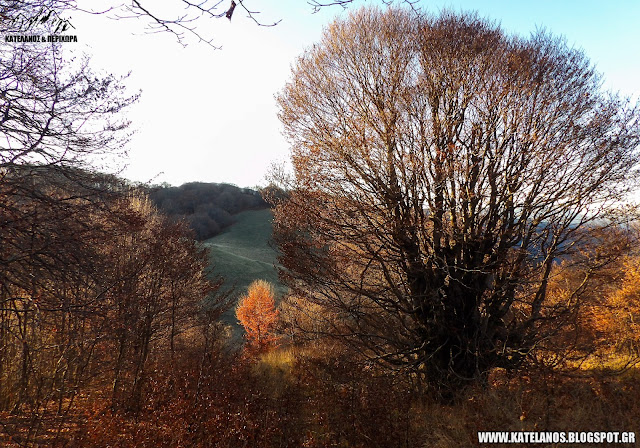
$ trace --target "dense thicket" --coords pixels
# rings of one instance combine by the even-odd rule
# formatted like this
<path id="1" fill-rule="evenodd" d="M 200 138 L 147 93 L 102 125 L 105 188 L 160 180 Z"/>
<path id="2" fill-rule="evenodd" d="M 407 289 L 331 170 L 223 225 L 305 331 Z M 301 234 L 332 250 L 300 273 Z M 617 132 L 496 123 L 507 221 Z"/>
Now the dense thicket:
<path id="1" fill-rule="evenodd" d="M 240 188 L 235 185 L 193 182 L 177 187 L 161 187 L 153 189 L 149 195 L 158 208 L 169 216 L 187 221 L 195 233 L 197 240 L 205 240 L 216 235 L 235 221 L 232 215 L 248 210 L 267 208 L 268 204 L 263 200 L 260 192 L 247 188 Z"/>
<path id="2" fill-rule="evenodd" d="M 74 408 L 77 395 L 89 396 L 96 392 L 108 396 L 111 408 L 137 412 L 142 405 L 150 376 L 157 368 L 150 369 L 149 365 L 171 356 L 185 344 L 186 336 L 194 346 L 209 330 L 193 330 L 212 326 L 227 305 L 225 298 L 209 296 L 218 287 L 207 278 L 208 256 L 196 243 L 185 224 L 172 222 L 157 212 L 148 199 L 112 177 L 59 167 L 23 166 L 5 169 L 0 187 L 0 235 L 2 239 L 0 287 L 0 410 L 26 415 L 33 419 L 27 441 L 37 437 L 45 415 L 53 416 L 61 423 Z"/>

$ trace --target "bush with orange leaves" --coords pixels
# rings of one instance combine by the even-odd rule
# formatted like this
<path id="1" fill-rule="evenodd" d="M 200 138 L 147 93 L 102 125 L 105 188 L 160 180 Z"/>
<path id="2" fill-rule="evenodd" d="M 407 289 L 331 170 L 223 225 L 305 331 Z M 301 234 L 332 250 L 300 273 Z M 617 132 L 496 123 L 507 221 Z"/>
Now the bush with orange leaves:
<path id="1" fill-rule="evenodd" d="M 240 299 L 239 304 L 236 310 L 236 315 L 239 321 L 245 330 L 248 351 L 260 353 L 275 345 L 277 338 L 275 331 L 279 316 L 279 312 L 275 306 L 274 293 L 272 285 L 266 281 L 262 280 L 256 280 L 249 286 L 247 294 Z"/>
<path id="2" fill-rule="evenodd" d="M 582 235 L 576 253 L 554 266 L 548 288 L 549 299 L 544 312 L 555 317 L 544 323 L 549 338 L 538 346 L 536 357 L 548 367 L 555 367 L 606 370 L 615 373 L 637 365 L 640 361 L 640 254 L 637 249 L 640 236 L 638 229 L 634 227 L 629 229 L 611 228 L 606 231 L 592 232 Z"/>
<path id="3" fill-rule="evenodd" d="M 608 344 L 610 349 L 619 353 L 623 353 L 636 359 L 640 356 L 640 256 L 625 258 L 622 282 L 618 289 L 607 297 L 605 303 L 595 312 L 590 315 L 591 324 L 596 331 Z"/>

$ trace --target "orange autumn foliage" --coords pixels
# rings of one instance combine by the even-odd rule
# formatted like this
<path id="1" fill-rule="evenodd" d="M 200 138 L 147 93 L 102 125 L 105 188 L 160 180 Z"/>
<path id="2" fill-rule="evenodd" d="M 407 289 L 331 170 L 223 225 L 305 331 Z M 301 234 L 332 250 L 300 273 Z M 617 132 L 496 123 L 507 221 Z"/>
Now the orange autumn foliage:
<path id="1" fill-rule="evenodd" d="M 620 286 L 614 293 L 610 294 L 602 307 L 591 315 L 591 324 L 598 333 L 604 336 L 611 348 L 620 349 L 636 354 L 640 354 L 640 258 L 629 257 L 624 264 L 624 276 Z"/>
<path id="2" fill-rule="evenodd" d="M 275 308 L 274 292 L 271 284 L 263 280 L 256 280 L 249 286 L 247 294 L 240 299 L 239 304 L 236 310 L 236 315 L 239 321 L 244 328 L 249 349 L 259 352 L 263 351 L 275 344 L 277 338 L 274 332 L 279 316 L 279 311 Z"/>

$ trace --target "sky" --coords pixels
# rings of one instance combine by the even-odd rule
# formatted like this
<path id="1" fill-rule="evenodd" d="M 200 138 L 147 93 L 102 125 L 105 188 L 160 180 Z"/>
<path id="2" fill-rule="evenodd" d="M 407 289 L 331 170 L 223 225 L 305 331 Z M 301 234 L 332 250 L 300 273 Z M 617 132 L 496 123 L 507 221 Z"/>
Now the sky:
<path id="1" fill-rule="evenodd" d="M 337 17 L 348 13 L 337 7 L 328 7 L 315 15 L 306 0 L 245 0 L 246 5 L 261 12 L 259 16 L 264 23 L 281 20 L 277 27 L 259 27 L 238 7 L 232 20 L 221 19 L 199 23 L 222 49 L 217 50 L 188 37 L 186 48 L 177 43 L 175 37 L 167 33 L 145 34 L 144 21 L 136 19 L 114 20 L 105 15 L 76 14 L 72 18 L 80 48 L 92 55 L 92 67 L 113 74 L 131 73 L 127 83 L 132 93 L 141 90 L 141 99 L 128 112 L 135 134 L 128 146 L 128 156 L 122 175 L 134 181 L 179 185 L 192 181 L 232 183 L 244 188 L 266 185 L 265 175 L 272 164 L 286 162 L 289 157 L 289 147 L 278 119 L 275 97 L 290 77 L 292 64 L 304 50 L 320 40 L 324 27 Z M 538 28 L 545 28 L 554 34 L 565 36 L 569 45 L 582 49 L 604 76 L 605 88 L 636 99 L 640 98 L 640 0 L 597 1 L 495 0 L 422 0 L 416 5 L 433 14 L 445 8 L 461 11 L 477 10 L 481 16 L 497 21 L 507 32 L 527 36 Z M 383 5 L 380 0 L 356 0 L 350 9 L 366 4 Z M 150 5 L 161 7 L 180 0 L 153 0 Z"/>

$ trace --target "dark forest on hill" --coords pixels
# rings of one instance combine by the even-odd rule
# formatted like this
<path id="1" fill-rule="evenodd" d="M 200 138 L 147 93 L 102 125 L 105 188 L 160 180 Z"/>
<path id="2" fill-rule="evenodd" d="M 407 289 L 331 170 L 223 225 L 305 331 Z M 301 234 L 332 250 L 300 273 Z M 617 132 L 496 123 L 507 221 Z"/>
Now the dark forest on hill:
<path id="1" fill-rule="evenodd" d="M 233 215 L 248 210 L 265 209 L 268 205 L 261 196 L 260 192 L 250 189 L 222 183 L 209 183 L 194 182 L 184 184 L 178 187 L 159 187 L 152 190 L 149 195 L 154 204 L 163 212 L 171 217 L 186 220 L 195 233 L 196 239 L 202 241 L 210 238 L 220 233 L 235 222 Z"/>

